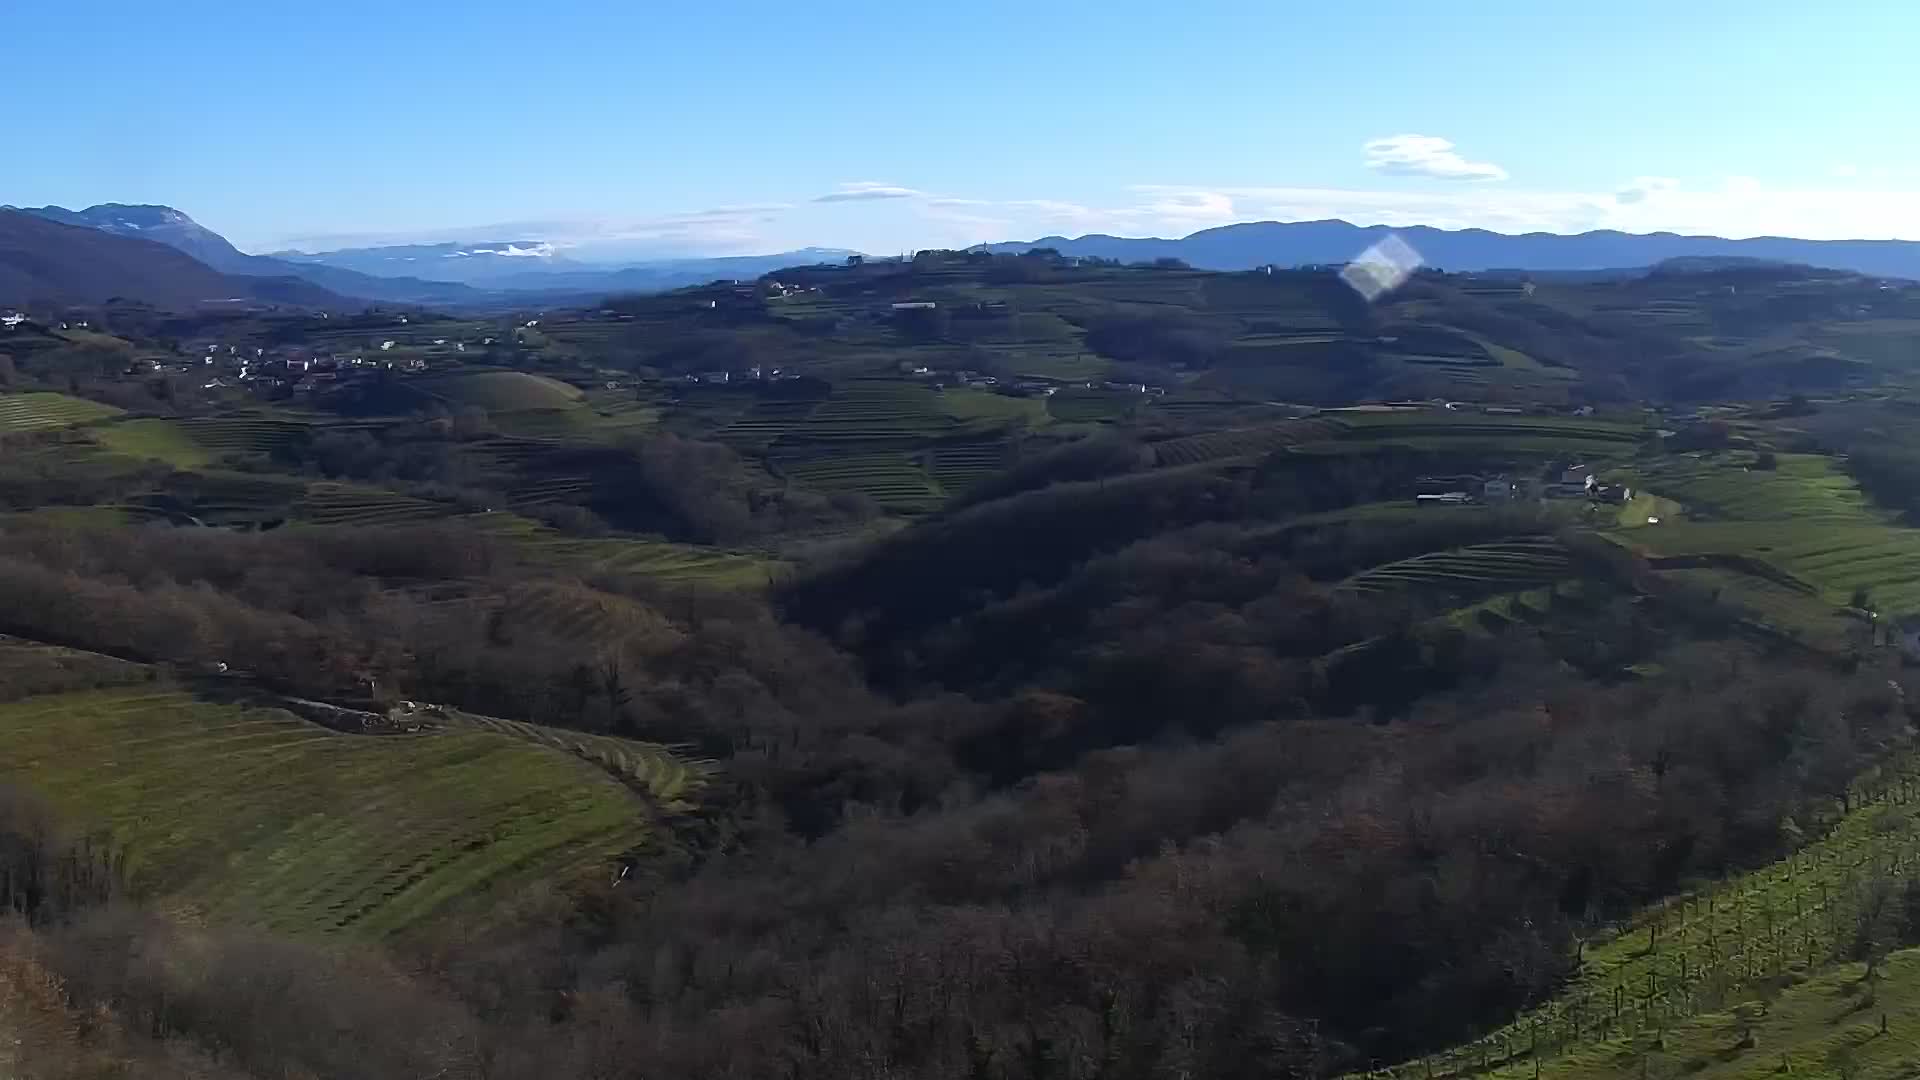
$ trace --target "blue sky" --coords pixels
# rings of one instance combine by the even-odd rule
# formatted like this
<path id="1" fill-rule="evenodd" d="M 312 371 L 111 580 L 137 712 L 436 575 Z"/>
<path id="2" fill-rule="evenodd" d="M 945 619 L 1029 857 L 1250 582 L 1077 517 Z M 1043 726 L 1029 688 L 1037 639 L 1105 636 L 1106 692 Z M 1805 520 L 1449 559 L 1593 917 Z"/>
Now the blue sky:
<path id="1" fill-rule="evenodd" d="M 1920 239 L 1920 5 L 1905 3 L 1666 2 L 1369 4 L 1059 2 L 686 4 L 401 0 L 295 5 L 11 0 L 0 23 L 0 104 L 9 104 L 0 203 L 162 202 L 179 207 L 250 251 L 414 239 L 545 240 L 583 255 L 765 252 L 815 244 L 880 252 L 1052 234 L 1176 235 L 1237 220 L 1343 217 L 1360 222 L 1568 231 L 1594 228 Z"/>

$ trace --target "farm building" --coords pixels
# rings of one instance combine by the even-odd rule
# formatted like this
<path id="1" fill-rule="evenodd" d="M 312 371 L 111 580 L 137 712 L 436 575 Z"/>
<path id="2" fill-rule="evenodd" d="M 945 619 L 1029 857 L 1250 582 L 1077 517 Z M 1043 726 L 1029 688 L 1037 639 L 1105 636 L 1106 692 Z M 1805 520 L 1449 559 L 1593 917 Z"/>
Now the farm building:
<path id="1" fill-rule="evenodd" d="M 891 309 L 896 311 L 915 310 L 931 310 L 937 308 L 937 303 L 930 301 L 911 301 L 907 302 L 896 302 L 891 304 Z"/>

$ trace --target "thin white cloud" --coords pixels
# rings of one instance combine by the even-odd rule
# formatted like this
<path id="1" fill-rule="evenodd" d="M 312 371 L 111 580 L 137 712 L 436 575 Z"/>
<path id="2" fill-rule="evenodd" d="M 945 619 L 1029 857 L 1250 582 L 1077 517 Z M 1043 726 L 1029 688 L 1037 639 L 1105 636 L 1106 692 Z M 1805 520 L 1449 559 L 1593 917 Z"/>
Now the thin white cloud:
<path id="1" fill-rule="evenodd" d="M 1833 166 L 1829 171 L 1830 175 L 1836 178 L 1847 179 L 1856 178 L 1860 173 L 1859 166 L 1849 163 L 1841 163 Z"/>
<path id="2" fill-rule="evenodd" d="M 1636 178 L 1628 185 L 1616 193 L 1615 200 L 1623 204 L 1631 204 L 1641 202 L 1660 193 L 1677 189 L 1680 185 L 1678 180 L 1666 177 L 1645 176 Z"/>
<path id="3" fill-rule="evenodd" d="M 1415 134 L 1402 134 L 1373 139 L 1363 144 L 1367 167 L 1384 173 L 1480 181 L 1497 181 L 1509 178 L 1506 170 L 1493 163 L 1469 161 L 1457 152 L 1451 141 L 1441 137 Z"/>
<path id="4" fill-rule="evenodd" d="M 919 198 L 924 197 L 924 193 L 911 188 L 871 181 L 841 183 L 836 191 L 815 197 L 814 202 L 824 203 Z"/>
<path id="5" fill-rule="evenodd" d="M 1672 177 L 1640 176 L 1623 183 L 1570 190 L 1530 190 L 1483 184 L 1400 186 L 1377 189 L 1303 186 L 1137 185 L 1099 203 L 1043 197 L 983 197 L 960 192 L 926 192 L 873 182 L 843 186 L 881 200 L 861 210 L 864 199 L 743 204 L 645 216 L 514 222 L 467 229 L 351 239 L 334 247 L 382 243 L 458 241 L 462 248 L 549 245 L 567 259 L 585 262 L 691 255 L 764 253 L 816 245 L 885 251 L 1088 234 L 1175 237 L 1239 221 L 1342 219 L 1356 224 L 1567 233 L 1606 228 L 1635 233 L 1663 231 L 1736 237 L 1782 235 L 1821 239 L 1920 238 L 1920 179 L 1881 177 L 1863 167 L 1859 176 L 1793 190 L 1737 176 L 1683 182 Z"/>

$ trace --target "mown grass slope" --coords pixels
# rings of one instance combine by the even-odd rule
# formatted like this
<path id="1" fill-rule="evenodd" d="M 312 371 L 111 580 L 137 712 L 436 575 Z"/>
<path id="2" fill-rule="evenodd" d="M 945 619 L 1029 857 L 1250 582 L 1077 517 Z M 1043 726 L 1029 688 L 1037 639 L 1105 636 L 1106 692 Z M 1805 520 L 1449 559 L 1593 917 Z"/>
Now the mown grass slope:
<path id="1" fill-rule="evenodd" d="M 448 401 L 479 406 L 493 412 L 562 409 L 577 405 L 585 395 L 577 388 L 550 378 L 518 371 L 479 371 L 423 380 L 422 388 Z"/>
<path id="2" fill-rule="evenodd" d="M 1635 470 L 1635 484 L 1683 504 L 1690 519 L 1633 530 L 1631 544 L 1658 557 L 1735 556 L 1760 560 L 1809 588 L 1830 605 L 1847 604 L 1863 589 L 1872 607 L 1889 617 L 1920 613 L 1920 532 L 1896 523 L 1892 515 L 1873 507 L 1834 460 L 1818 455 L 1779 454 L 1774 469 L 1755 468 L 1753 455 L 1723 454 L 1712 457 L 1685 456 L 1640 463 Z"/>
<path id="3" fill-rule="evenodd" d="M 133 889 L 190 915 L 243 921 L 292 932 L 383 936 L 407 929 L 436 912 L 486 894 L 602 873 L 615 855 L 645 845 L 653 829 L 642 805 L 623 785 L 589 762 L 507 735 L 472 731 L 405 737 L 372 737 L 335 734 L 279 711 L 209 703 L 170 688 L 140 688 L 36 697 L 0 706 L 0 779 L 38 791 L 77 826 L 104 830 L 123 853 Z"/>

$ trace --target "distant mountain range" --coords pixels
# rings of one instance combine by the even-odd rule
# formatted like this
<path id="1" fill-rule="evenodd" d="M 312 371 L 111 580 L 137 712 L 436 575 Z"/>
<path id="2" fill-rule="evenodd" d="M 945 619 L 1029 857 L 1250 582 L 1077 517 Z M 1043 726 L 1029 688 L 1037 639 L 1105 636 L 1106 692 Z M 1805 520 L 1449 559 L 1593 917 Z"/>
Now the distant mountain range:
<path id="1" fill-rule="evenodd" d="M 811 248 L 760 256 L 674 259 L 608 264 L 574 261 L 547 243 L 529 239 L 366 247 L 320 252 L 283 251 L 264 256 L 244 253 L 179 210 L 165 206 L 109 203 L 77 211 L 55 206 L 0 209 L 0 300 L 93 304 L 115 295 L 171 307 L 234 299 L 338 308 L 365 301 L 470 309 L 589 303 L 611 293 L 660 291 L 727 278 L 751 279 L 788 266 L 842 261 L 851 251 Z M 1347 262 L 1392 232 L 1408 243 L 1431 265 L 1447 270 L 1555 274 L 1624 273 L 1681 259 L 1751 259 L 1843 270 L 1878 276 L 1920 279 L 1920 241 L 1820 241 L 1773 237 L 1747 239 L 1599 231 L 1570 235 L 1354 225 L 1340 220 L 1235 224 L 1172 239 L 1097 235 L 984 245 L 979 249 L 1010 254 L 1037 248 L 1133 263 L 1171 257 L 1205 269 L 1230 270 Z"/>
<path id="2" fill-rule="evenodd" d="M 465 308 L 509 307 L 532 303 L 590 302 L 611 292 L 659 291 L 731 277 L 752 278 L 783 266 L 841 260 L 852 252 L 812 248 L 761 256 L 657 260 L 607 265 L 570 261 L 543 242 L 522 240 L 457 244 L 394 245 L 313 253 L 286 251 L 265 255 L 246 254 L 181 211 L 169 206 L 107 203 L 76 211 L 57 206 L 1 209 L 126 238 L 160 243 L 190 255 L 213 270 L 236 276 L 303 279 L 341 296 L 379 302 Z"/>
<path id="3" fill-rule="evenodd" d="M 382 277 L 337 268 L 300 266 L 271 257 L 249 255 L 238 250 L 222 236 L 198 224 L 185 213 L 167 206 L 109 203 L 75 211 L 56 206 L 11 209 L 61 223 L 166 244 L 223 273 L 256 277 L 294 277 L 306 280 L 341 295 L 387 302 L 430 305 L 458 305 L 478 302 L 482 295 L 464 286 L 397 275 Z"/>
<path id="4" fill-rule="evenodd" d="M 851 250 L 811 248 L 756 256 L 668 259 L 613 263 L 578 262 L 545 241 L 519 239 L 468 243 L 415 244 L 343 249 L 316 253 L 276 251 L 271 258 L 300 266 L 321 266 L 380 276 L 406 275 L 436 281 L 457 282 L 480 288 L 508 291 L 662 289 L 732 277 L 751 278 L 787 266 L 844 260 Z"/>
<path id="5" fill-rule="evenodd" d="M 0 208 L 0 303 L 16 304 L 99 305 L 115 299 L 134 300 L 169 309 L 186 310 L 213 304 L 277 304 L 326 309 L 345 309 L 353 303 L 310 281 L 293 276 L 225 274 L 177 248 L 152 239 L 56 221 L 35 213 Z"/>
<path id="6" fill-rule="evenodd" d="M 1427 227 L 1358 226 L 1339 220 L 1242 223 L 1204 230 L 1179 239 L 1127 238 L 1096 234 L 1072 238 L 1049 236 L 1034 241 L 982 245 L 983 250 L 1013 254 L 1035 248 L 1053 248 L 1065 255 L 1143 262 L 1172 257 L 1203 269 L 1246 270 L 1273 263 L 1283 266 L 1348 262 L 1388 234 L 1398 234 L 1432 266 L 1454 271 L 1514 270 L 1533 271 L 1577 271 L 1645 267 L 1681 257 L 1741 257 L 1851 271 L 1876 276 L 1920 279 L 1920 242 L 1896 240 L 1821 241 L 1779 237 L 1736 239 L 1667 233 L 1635 234 L 1604 230 L 1574 234 L 1532 233 L 1512 235 L 1477 229 L 1450 230 Z"/>

